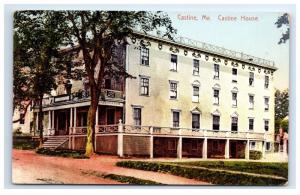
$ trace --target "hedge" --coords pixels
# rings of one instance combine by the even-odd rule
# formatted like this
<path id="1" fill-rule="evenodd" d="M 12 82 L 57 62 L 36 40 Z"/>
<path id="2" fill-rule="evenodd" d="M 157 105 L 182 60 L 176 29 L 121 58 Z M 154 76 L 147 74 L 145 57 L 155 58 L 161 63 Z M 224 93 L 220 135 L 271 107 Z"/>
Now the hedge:
<path id="1" fill-rule="evenodd" d="M 288 181 L 285 179 L 274 178 L 268 177 L 262 177 L 251 175 L 247 175 L 239 173 L 232 173 L 224 171 L 217 171 L 206 169 L 199 169 L 191 167 L 183 167 L 179 165 L 165 163 L 153 162 L 131 161 L 121 161 L 116 163 L 117 166 L 137 169 L 149 171 L 162 172 L 184 177 L 186 178 L 195 179 L 207 182 L 218 185 L 236 185 L 251 186 L 249 185 L 264 186 L 283 185 Z"/>
<path id="2" fill-rule="evenodd" d="M 221 161 L 217 160 L 219 161 L 200 161 L 178 162 L 168 162 L 170 163 L 179 165 L 183 165 L 201 167 L 216 169 L 228 170 L 244 172 L 249 173 L 264 174 L 269 175 L 273 175 L 281 177 L 288 178 L 288 163 L 270 162 L 239 161 Z"/>
<path id="3" fill-rule="evenodd" d="M 16 149 L 27 150 L 31 150 L 37 148 L 39 146 L 39 142 L 35 140 L 32 139 L 32 136 L 23 136 L 19 135 L 17 136 L 13 136 L 13 148 Z"/>
<path id="4" fill-rule="evenodd" d="M 40 148 L 36 150 L 36 153 L 44 155 L 52 156 L 69 157 L 79 159 L 86 159 L 89 157 L 84 156 L 84 152 L 82 151 L 63 150 L 51 150 L 44 148 Z"/>
<path id="5" fill-rule="evenodd" d="M 129 176 L 118 175 L 114 174 L 107 174 L 109 175 L 105 175 L 104 178 L 109 179 L 115 180 L 120 182 L 122 183 L 126 183 L 136 185 L 161 185 L 163 184 L 158 182 L 147 180 L 141 179 Z"/>

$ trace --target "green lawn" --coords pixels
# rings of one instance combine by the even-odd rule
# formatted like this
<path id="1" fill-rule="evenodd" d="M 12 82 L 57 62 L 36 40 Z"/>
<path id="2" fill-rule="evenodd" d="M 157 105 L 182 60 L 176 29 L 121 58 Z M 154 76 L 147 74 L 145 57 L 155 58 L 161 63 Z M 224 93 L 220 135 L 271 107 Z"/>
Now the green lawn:
<path id="1" fill-rule="evenodd" d="M 188 165 L 202 167 L 220 169 L 237 171 L 253 173 L 262 174 L 281 176 L 281 177 L 288 178 L 288 163 L 279 163 L 259 162 L 255 162 L 235 161 L 197 161 L 193 162 L 174 162 L 174 164 L 183 165 Z"/>
<path id="2" fill-rule="evenodd" d="M 202 163 L 200 162 L 193 162 L 193 164 L 180 163 L 176 162 L 172 163 L 168 162 L 158 162 L 136 161 L 121 161 L 116 163 L 117 166 L 149 171 L 162 172 L 189 178 L 207 182 L 218 185 L 226 185 L 257 186 L 274 186 L 283 185 L 287 182 L 287 178 L 281 178 L 269 176 L 265 176 L 255 175 L 240 173 L 234 173 L 227 170 L 234 170 L 234 168 L 224 168 L 225 162 L 222 171 L 218 170 L 214 170 L 203 168 L 199 164 L 196 167 L 196 163 Z M 246 168 L 247 163 L 249 163 L 247 170 L 252 170 L 251 174 L 252 173 L 261 173 L 261 169 L 267 168 L 266 170 L 270 169 L 270 171 L 264 171 L 274 173 L 276 169 L 272 165 L 268 165 L 264 163 L 252 164 L 252 162 L 232 162 L 236 164 L 230 164 L 231 162 L 225 165 L 228 167 L 242 167 Z M 221 169 L 221 167 L 216 167 L 219 162 L 215 161 L 204 161 L 208 167 L 210 163 L 215 168 Z M 241 171 L 242 169 L 235 168 L 236 171 Z M 258 171 L 254 172 L 255 168 Z M 285 175 L 287 176 L 287 172 Z"/>

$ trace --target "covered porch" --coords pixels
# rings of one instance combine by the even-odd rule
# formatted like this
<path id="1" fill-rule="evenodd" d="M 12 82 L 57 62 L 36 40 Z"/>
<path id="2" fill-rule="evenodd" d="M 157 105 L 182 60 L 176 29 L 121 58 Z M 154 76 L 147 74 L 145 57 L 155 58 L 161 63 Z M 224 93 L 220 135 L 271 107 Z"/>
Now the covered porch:
<path id="1" fill-rule="evenodd" d="M 86 132 L 88 112 L 89 106 L 82 106 L 80 107 L 73 107 L 69 108 L 55 109 L 47 111 L 44 111 L 44 118 L 43 122 L 44 130 L 44 136 L 59 136 L 73 134 L 85 134 Z M 96 116 L 96 126 L 101 125 L 108 125 L 117 124 L 118 120 L 123 118 L 123 107 L 112 106 L 106 105 L 99 105 L 97 109 Z M 38 122 L 38 113 L 35 113 L 36 119 L 35 129 L 37 132 Z"/>

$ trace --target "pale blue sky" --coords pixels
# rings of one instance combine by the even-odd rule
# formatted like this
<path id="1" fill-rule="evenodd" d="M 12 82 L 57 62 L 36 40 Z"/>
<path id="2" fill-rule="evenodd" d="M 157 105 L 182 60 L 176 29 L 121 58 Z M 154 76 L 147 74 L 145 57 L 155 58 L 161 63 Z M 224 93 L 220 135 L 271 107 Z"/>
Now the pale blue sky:
<path id="1" fill-rule="evenodd" d="M 168 12 L 169 15 L 173 22 L 174 27 L 178 29 L 178 35 L 223 47 L 248 54 L 258 57 L 274 61 L 275 65 L 278 69 L 274 75 L 274 83 L 276 88 L 283 89 L 288 88 L 289 84 L 289 43 L 277 45 L 281 35 L 286 29 L 278 29 L 274 24 L 278 17 L 283 13 L 246 13 L 232 12 L 228 13 L 222 12 Z M 198 21 L 194 21 L 178 20 L 178 14 L 183 15 L 188 15 L 197 16 Z M 227 16 L 237 16 L 237 21 L 222 21 L 218 20 L 218 15 Z M 258 16 L 258 21 L 241 21 L 240 16 Z M 201 20 L 202 15 L 206 15 L 210 17 L 210 21 Z"/>

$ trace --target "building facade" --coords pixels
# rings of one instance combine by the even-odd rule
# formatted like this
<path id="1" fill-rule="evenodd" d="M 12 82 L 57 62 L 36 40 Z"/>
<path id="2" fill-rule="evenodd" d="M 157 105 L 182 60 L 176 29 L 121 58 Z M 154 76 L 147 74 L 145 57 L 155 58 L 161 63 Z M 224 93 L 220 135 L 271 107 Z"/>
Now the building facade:
<path id="1" fill-rule="evenodd" d="M 117 80 L 106 78 L 99 103 L 96 120 L 96 137 L 95 142 L 96 152 L 131 156 L 168 157 L 233 158 L 248 158 L 251 150 L 261 151 L 263 155 L 273 150 L 274 136 L 274 97 L 273 74 L 276 69 L 272 62 L 215 46 L 187 39 L 172 41 L 157 36 L 147 35 L 136 33 L 134 37 L 128 38 L 129 43 L 121 54 L 128 73 L 135 77 L 135 79 Z M 60 146 L 72 149 L 84 149 L 87 112 L 89 101 L 88 93 L 84 86 L 78 87 L 76 81 L 72 81 L 73 85 L 73 90 L 67 94 L 63 94 L 46 98 L 43 104 L 45 114 L 44 117 L 45 135 L 51 137 L 60 136 L 65 137 Z"/>

